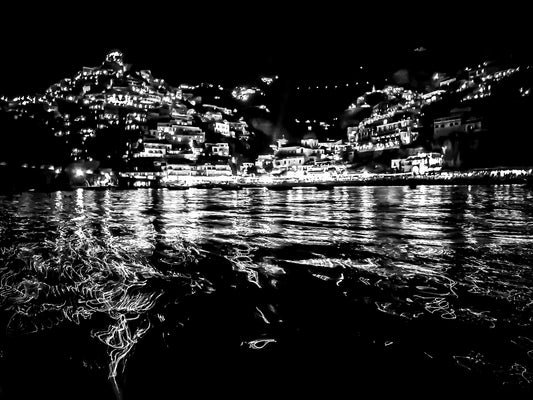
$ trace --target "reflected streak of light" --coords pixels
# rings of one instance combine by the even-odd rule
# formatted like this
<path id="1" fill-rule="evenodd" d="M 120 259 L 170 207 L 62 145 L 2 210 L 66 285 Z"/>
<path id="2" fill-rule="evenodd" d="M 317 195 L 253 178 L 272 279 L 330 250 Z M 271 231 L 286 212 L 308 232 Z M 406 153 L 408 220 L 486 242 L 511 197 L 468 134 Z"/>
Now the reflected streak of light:
<path id="1" fill-rule="evenodd" d="M 55 191 L 54 208 L 54 215 L 57 215 L 57 213 L 62 211 L 63 209 L 63 196 L 62 192 L 58 191 L 56 193 Z"/>
<path id="2" fill-rule="evenodd" d="M 339 278 L 336 282 L 336 285 L 339 286 L 340 286 L 340 285 L 344 279 L 344 275 L 342 272 Z"/>
<path id="3" fill-rule="evenodd" d="M 74 219 L 84 219 L 85 217 L 85 213 L 84 194 L 84 190 L 80 188 L 76 190 L 75 195 L 76 202 L 75 204 L 76 206 L 75 211 L 78 216 Z"/>
<path id="4" fill-rule="evenodd" d="M 234 268 L 238 271 L 245 273 L 249 282 L 255 284 L 258 288 L 262 288 L 259 281 L 259 274 L 253 261 L 251 256 L 257 248 L 248 244 L 243 244 L 242 247 L 244 248 L 234 247 L 232 252 L 226 257 L 232 264 Z"/>
<path id="5" fill-rule="evenodd" d="M 14 312 L 7 326 L 11 329 L 23 329 L 24 324 L 31 330 L 47 329 L 65 319 L 79 325 L 82 319 L 90 319 L 96 312 L 108 315 L 112 322 L 106 330 L 92 332 L 94 336 L 110 347 L 109 376 L 114 382 L 120 367 L 124 368 L 126 359 L 133 346 L 150 327 L 150 321 L 145 319 L 145 326 L 130 327 L 131 321 L 136 320 L 154 306 L 161 293 L 142 293 L 149 278 L 160 275 L 145 261 L 121 246 L 119 241 L 106 234 L 101 237 L 95 237 L 89 223 L 90 212 L 85 208 L 83 191 L 76 191 L 74 211 L 78 218 L 69 218 L 68 213 L 63 213 L 65 202 L 70 203 L 72 199 L 58 195 L 54 200 L 55 207 L 53 220 L 60 235 L 53 241 L 45 239 L 41 245 L 35 244 L 22 248 L 12 257 L 24 263 L 27 267 L 4 274 L 0 280 L 3 293 L 7 293 L 6 288 L 10 288 L 8 298 Z M 58 313 L 50 326 L 48 317 L 39 327 L 31 320 L 42 312 L 48 316 L 53 309 Z M 103 232 L 108 232 L 110 214 L 100 219 Z M 76 296 L 77 301 L 72 303 L 69 296 Z M 109 197 L 104 202 L 104 208 L 109 206 Z"/>
<path id="6" fill-rule="evenodd" d="M 148 223 L 153 218 L 142 214 L 142 211 L 148 209 L 149 195 L 149 190 L 136 190 L 125 210 L 124 217 L 129 220 L 129 224 L 132 228 L 132 233 L 134 235 L 130 238 L 124 238 L 124 244 L 127 248 L 136 249 L 140 248 L 147 251 L 151 251 L 153 248 L 153 241 L 155 234 L 152 223 Z"/>
<path id="7" fill-rule="evenodd" d="M 99 210 L 102 214 L 102 222 L 101 227 L 103 235 L 108 240 L 112 238 L 112 235 L 110 229 L 111 224 L 112 220 L 111 210 L 112 208 L 110 191 L 103 192 L 102 205 Z"/>
<path id="8" fill-rule="evenodd" d="M 361 223 L 362 227 L 366 229 L 365 234 L 363 241 L 369 242 L 373 242 L 376 240 L 375 233 L 375 214 L 373 208 L 375 204 L 375 200 L 373 194 L 374 188 L 365 186 L 361 188 L 360 195 L 360 205 L 362 218 Z"/>
<path id="9" fill-rule="evenodd" d="M 264 348 L 267 344 L 276 342 L 276 340 L 274 339 L 257 339 L 259 340 L 254 340 L 246 342 L 244 342 L 248 344 L 249 348 L 256 350 L 259 350 Z"/>
<path id="10" fill-rule="evenodd" d="M 262 311 L 257 307 L 256 308 L 256 309 L 259 314 L 261 318 L 266 324 L 270 324 L 270 323 L 267 319 Z"/>

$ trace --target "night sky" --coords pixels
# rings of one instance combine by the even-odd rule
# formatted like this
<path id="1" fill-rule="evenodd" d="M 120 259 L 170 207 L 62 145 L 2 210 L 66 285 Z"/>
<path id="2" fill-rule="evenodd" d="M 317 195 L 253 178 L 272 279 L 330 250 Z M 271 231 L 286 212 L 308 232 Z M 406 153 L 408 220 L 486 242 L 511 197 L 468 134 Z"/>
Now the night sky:
<path id="1" fill-rule="evenodd" d="M 331 6 L 316 9 L 274 6 L 266 2 L 252 9 L 248 7 L 214 8 L 210 5 L 191 7 L 166 7 L 155 4 L 111 6 L 92 3 L 73 9 L 48 7 L 41 9 L 31 8 L 31 14 L 23 5 L 0 16 L 1 51 L 0 76 L 0 95 L 30 94 L 43 91 L 51 84 L 62 78 L 72 76 L 83 66 L 99 65 L 109 50 L 117 48 L 124 52 L 126 61 L 140 68 L 151 69 L 155 77 L 165 78 L 171 85 L 186 82 L 212 81 L 239 83 L 255 78 L 260 74 L 279 74 L 295 83 L 357 79 L 357 66 L 363 64 L 372 75 L 387 76 L 399 68 L 432 69 L 452 69 L 487 58 L 531 59 L 531 47 L 527 42 L 527 12 L 522 9 L 482 9 L 473 7 L 467 10 L 462 6 L 445 3 L 423 8 L 403 4 L 393 7 L 383 4 L 373 9 L 361 7 Z M 419 46 L 426 48 L 426 52 L 413 52 Z"/>

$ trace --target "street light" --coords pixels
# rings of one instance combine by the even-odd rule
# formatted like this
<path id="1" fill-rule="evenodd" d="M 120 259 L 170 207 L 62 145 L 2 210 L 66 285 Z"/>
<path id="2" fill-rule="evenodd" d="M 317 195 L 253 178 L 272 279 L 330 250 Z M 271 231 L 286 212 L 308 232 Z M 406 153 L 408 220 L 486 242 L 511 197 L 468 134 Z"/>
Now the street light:
<path id="1" fill-rule="evenodd" d="M 75 177 L 83 177 L 85 174 L 85 172 L 81 169 L 76 169 L 74 172 Z"/>

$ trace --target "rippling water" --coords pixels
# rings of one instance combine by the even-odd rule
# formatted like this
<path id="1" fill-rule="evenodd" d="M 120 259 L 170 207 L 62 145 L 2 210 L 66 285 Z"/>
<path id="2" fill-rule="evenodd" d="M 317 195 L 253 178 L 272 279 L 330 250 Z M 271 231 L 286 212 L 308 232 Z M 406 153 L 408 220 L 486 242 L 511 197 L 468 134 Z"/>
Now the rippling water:
<path id="1" fill-rule="evenodd" d="M 32 393 L 71 398 L 72 390 L 92 398 L 139 397 L 165 389 L 180 393 L 184 387 L 215 391 L 214 383 L 232 388 L 271 387 L 281 383 L 326 389 L 372 382 L 459 384 L 495 389 L 529 390 L 533 380 L 533 238 L 533 191 L 519 186 L 354 187 L 320 191 L 310 188 L 280 192 L 252 189 L 237 192 L 193 189 L 186 191 L 148 190 L 93 192 L 26 193 L 10 198 L 0 197 L 0 294 L 2 337 L 0 344 L 0 395 L 19 399 Z"/>

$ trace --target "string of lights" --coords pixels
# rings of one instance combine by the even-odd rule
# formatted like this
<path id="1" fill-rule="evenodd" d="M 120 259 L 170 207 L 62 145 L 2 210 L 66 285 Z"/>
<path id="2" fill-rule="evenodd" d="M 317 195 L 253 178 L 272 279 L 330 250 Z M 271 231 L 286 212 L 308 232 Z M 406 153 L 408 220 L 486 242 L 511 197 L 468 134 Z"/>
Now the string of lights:
<path id="1" fill-rule="evenodd" d="M 358 87 L 371 84 L 370 81 L 365 81 L 363 82 L 357 82 L 341 84 L 317 85 L 306 85 L 298 86 L 297 85 L 296 90 L 325 90 L 340 89 L 354 87 Z"/>

